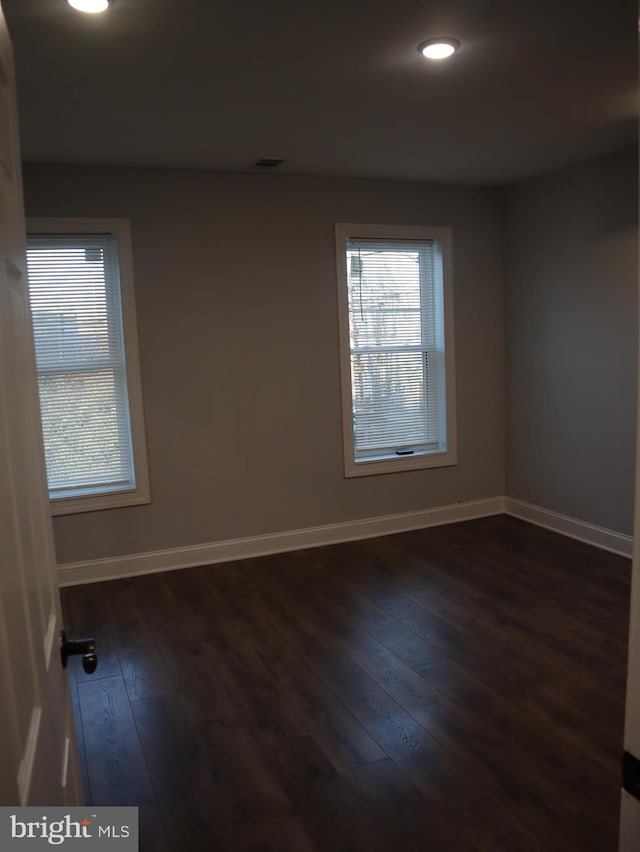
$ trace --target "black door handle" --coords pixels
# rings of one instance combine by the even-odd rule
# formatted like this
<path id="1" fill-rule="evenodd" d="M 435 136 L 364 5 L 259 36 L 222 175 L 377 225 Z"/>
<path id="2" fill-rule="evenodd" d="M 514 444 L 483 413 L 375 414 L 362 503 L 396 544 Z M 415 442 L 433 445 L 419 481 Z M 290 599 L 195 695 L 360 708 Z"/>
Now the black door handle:
<path id="1" fill-rule="evenodd" d="M 95 651 L 95 638 L 71 639 L 67 639 L 64 631 L 61 631 L 61 639 L 60 652 L 62 665 L 66 668 L 69 656 L 76 655 L 82 655 L 82 663 L 84 671 L 88 674 L 93 674 L 97 668 L 98 660 Z"/>

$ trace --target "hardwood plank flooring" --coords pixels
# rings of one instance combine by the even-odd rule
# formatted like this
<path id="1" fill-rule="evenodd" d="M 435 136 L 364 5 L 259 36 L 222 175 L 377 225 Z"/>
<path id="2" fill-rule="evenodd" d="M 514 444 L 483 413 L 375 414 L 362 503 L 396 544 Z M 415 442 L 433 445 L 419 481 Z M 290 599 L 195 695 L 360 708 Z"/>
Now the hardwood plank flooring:
<path id="1" fill-rule="evenodd" d="M 630 573 L 630 561 L 503 515 L 476 521 L 249 560 L 63 589 L 63 607 L 68 635 L 96 635 L 100 667 L 91 678 L 75 662 L 70 671 L 85 791 L 89 804 L 139 804 L 142 852 L 161 850 L 281 850 L 287 852 L 612 852 L 616 849 Z"/>

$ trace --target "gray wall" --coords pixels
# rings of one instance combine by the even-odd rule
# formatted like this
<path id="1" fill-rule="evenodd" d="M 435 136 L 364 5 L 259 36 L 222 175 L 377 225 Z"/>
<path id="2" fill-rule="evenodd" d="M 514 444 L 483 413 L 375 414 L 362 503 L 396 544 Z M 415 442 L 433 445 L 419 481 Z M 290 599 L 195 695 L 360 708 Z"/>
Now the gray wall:
<path id="1" fill-rule="evenodd" d="M 508 395 L 507 412 L 507 493 L 511 496 L 629 535 L 632 531 L 635 441 L 637 292 L 638 286 L 637 251 L 638 152 L 635 148 L 606 156 L 512 187 L 507 194 L 506 213 L 507 255 L 507 356 Z"/>
<path id="2" fill-rule="evenodd" d="M 28 216 L 111 216 L 131 219 L 142 378 L 152 496 L 151 505 L 61 517 L 54 520 L 58 560 L 66 562 L 208 542 L 422 509 L 504 493 L 505 397 L 502 196 L 498 191 L 376 181 L 64 167 L 26 167 L 24 178 Z M 344 480 L 342 461 L 336 289 L 333 225 L 339 222 L 453 225 L 459 464 L 455 467 Z"/>

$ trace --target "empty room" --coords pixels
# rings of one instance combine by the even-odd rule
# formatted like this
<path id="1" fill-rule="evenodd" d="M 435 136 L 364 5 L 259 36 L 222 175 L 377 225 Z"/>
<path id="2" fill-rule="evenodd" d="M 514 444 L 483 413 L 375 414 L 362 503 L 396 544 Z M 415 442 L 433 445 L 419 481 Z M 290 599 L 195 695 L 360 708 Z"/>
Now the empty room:
<path id="1" fill-rule="evenodd" d="M 137 808 L 139 850 L 286 850 L 290 852 L 632 852 L 640 849 L 640 605 L 633 574 L 638 386 L 638 12 L 629 0 L 354 2 L 240 4 L 214 0 L 4 0 L 0 44 L 0 408 L 2 565 L 0 569 L 0 748 L 0 821 L 20 808 L 49 806 L 91 822 L 109 807 Z"/>

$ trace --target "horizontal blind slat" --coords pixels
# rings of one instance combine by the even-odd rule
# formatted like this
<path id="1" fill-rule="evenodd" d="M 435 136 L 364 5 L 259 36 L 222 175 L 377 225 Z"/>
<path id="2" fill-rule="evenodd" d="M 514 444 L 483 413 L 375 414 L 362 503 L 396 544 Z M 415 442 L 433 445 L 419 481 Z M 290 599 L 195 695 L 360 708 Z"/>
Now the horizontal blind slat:
<path id="1" fill-rule="evenodd" d="M 135 486 L 129 421 L 116 242 L 112 235 L 41 235 L 28 237 L 27 258 L 47 473 L 50 491 L 61 492 L 90 487 L 117 487 L 130 488 Z"/>
<path id="2" fill-rule="evenodd" d="M 439 415 L 439 397 L 436 379 L 436 329 L 434 241 L 376 240 L 350 238 L 347 242 L 347 273 L 351 362 L 354 442 L 356 457 L 371 451 L 430 445 L 438 441 Z"/>

